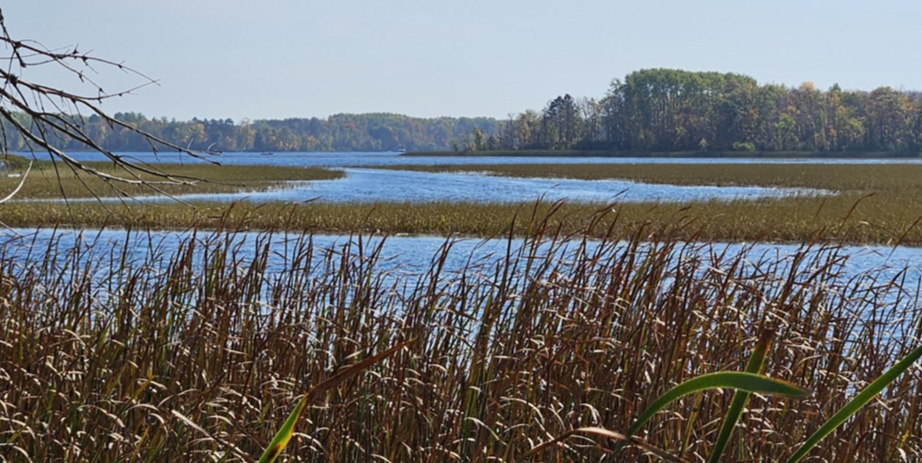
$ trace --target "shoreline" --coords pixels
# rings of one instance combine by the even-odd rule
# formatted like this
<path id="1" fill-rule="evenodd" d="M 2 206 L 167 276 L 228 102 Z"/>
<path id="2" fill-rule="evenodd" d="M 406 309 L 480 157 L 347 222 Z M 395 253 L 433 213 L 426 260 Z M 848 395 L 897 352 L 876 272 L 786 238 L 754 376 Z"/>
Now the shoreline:
<path id="1" fill-rule="evenodd" d="M 601 204 L 548 203 L 491 204 L 461 203 L 410 204 L 406 203 L 339 204 L 333 203 L 192 203 L 193 207 L 181 203 L 131 205 L 94 203 L 52 204 L 8 204 L 0 210 L 0 220 L 6 228 L 126 229 L 175 231 L 196 228 L 329 234 L 374 233 L 397 235 L 461 236 L 483 238 L 531 235 L 537 230 L 550 230 L 563 236 L 581 233 L 591 226 L 586 236 L 597 238 L 632 235 L 652 240 L 715 241 L 730 243 L 760 242 L 782 244 L 825 242 L 846 245 L 922 246 L 922 230 L 903 223 L 911 217 L 876 217 L 876 204 L 862 202 L 860 195 L 845 195 L 841 201 L 825 201 L 821 198 L 804 200 L 791 199 L 694 203 L 688 204 L 642 203 Z"/>
<path id="2" fill-rule="evenodd" d="M 350 237 L 359 236 L 365 239 L 377 238 L 384 239 L 430 239 L 466 241 L 509 240 L 510 234 L 491 234 L 487 235 L 460 233 L 396 232 L 392 233 L 382 230 L 357 230 L 353 231 L 317 229 L 257 228 L 247 228 L 228 230 L 226 226 L 218 225 L 203 226 L 195 224 L 188 226 L 126 226 L 122 225 L 76 226 L 63 224 L 48 226 L 28 226 L 0 227 L 0 241 L 23 238 L 28 234 L 45 231 L 84 234 L 119 233 L 147 233 L 178 234 L 200 232 L 218 235 L 286 235 L 324 237 Z M 907 249 L 922 249 L 922 241 L 892 245 L 882 242 L 859 242 L 837 241 L 834 237 L 818 238 L 810 240 L 738 240 L 684 239 L 670 236 L 667 241 L 681 245 L 704 246 L 714 245 L 725 246 L 735 245 L 744 246 L 782 246 L 862 248 L 875 248 L 880 251 L 902 248 Z M 561 238 L 558 242 L 584 239 L 590 242 L 600 242 L 610 239 L 604 236 L 570 234 Z M 514 242 L 532 238 L 525 234 L 513 234 L 511 238 Z M 643 243 L 661 242 L 662 237 L 650 237 L 639 241 Z"/>
<path id="3" fill-rule="evenodd" d="M 698 151 L 666 152 L 585 150 L 497 150 L 495 151 L 465 152 L 441 151 L 421 151 L 400 153 L 400 157 L 449 157 L 466 158 L 489 157 L 518 157 L 615 158 L 685 159 L 689 158 L 710 159 L 782 159 L 788 158 L 799 159 L 922 159 L 921 153 L 861 152 L 815 152 L 787 151 L 781 152 L 761 151 L 753 152 L 731 151 L 702 152 Z"/>
<path id="4" fill-rule="evenodd" d="M 488 157 L 567 157 L 578 158 L 582 157 L 611 158 L 692 159 L 696 158 L 705 159 L 783 159 L 787 158 L 798 159 L 922 159 L 922 153 L 902 152 L 863 152 L 779 151 L 680 151 L 676 152 L 646 151 L 580 150 L 495 150 L 474 152 L 452 151 L 405 151 L 393 150 L 371 151 L 291 151 L 275 150 L 273 154 L 353 154 L 394 155 L 400 157 L 452 157 L 465 158 Z M 219 159 L 224 155 L 262 154 L 257 151 L 224 151 L 220 154 L 204 154 L 205 159 Z M 24 157 L 32 155 L 27 151 L 15 151 L 8 153 L 0 153 L 0 156 L 10 155 Z M 117 151 L 118 154 L 146 154 L 152 151 Z M 72 153 L 97 153 L 92 150 L 68 150 Z M 176 151 L 159 151 L 164 155 L 176 154 Z"/>

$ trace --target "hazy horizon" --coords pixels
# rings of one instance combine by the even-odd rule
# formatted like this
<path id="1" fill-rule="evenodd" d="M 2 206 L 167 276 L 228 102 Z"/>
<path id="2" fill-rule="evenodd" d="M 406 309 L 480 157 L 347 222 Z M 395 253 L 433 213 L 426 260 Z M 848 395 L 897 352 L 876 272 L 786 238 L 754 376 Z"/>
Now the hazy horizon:
<path id="1" fill-rule="evenodd" d="M 808 80 L 825 89 L 837 82 L 844 89 L 870 90 L 882 86 L 909 90 L 922 89 L 922 60 L 918 59 L 914 33 L 922 5 L 904 1 L 860 2 L 855 0 L 803 2 L 785 0 L 768 4 L 722 1 L 695 2 L 658 1 L 626 6 L 615 2 L 583 1 L 573 3 L 527 2 L 440 4 L 418 1 L 380 3 L 268 1 L 259 3 L 229 0 L 219 6 L 203 0 L 164 0 L 157 3 L 91 0 L 78 4 L 56 0 L 38 0 L 2 6 L 7 26 L 14 37 L 35 39 L 52 48 L 78 46 L 98 56 L 123 62 L 159 81 L 159 86 L 150 86 L 103 106 L 108 112 L 131 111 L 158 118 L 253 119 L 322 118 L 341 113 L 389 113 L 420 117 L 490 117 L 499 118 L 528 109 L 540 109 L 550 98 L 567 93 L 577 97 L 602 97 L 611 80 L 646 67 L 741 73 L 763 82 L 795 86 Z M 133 86 L 137 81 L 107 72 L 98 77 L 113 91 Z M 49 84 L 65 84 L 56 76 L 48 76 Z"/>

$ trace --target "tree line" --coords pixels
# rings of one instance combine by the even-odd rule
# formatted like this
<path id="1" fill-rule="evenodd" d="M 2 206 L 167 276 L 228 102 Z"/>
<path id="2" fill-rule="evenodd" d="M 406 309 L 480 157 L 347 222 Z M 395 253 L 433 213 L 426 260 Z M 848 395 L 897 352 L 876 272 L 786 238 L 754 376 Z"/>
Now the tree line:
<path id="1" fill-rule="evenodd" d="M 871 91 L 845 90 L 836 85 L 824 91 L 807 82 L 795 88 L 776 84 L 759 84 L 751 77 L 733 73 L 695 72 L 667 69 L 645 69 L 613 81 L 603 98 L 575 98 L 568 94 L 551 99 L 540 111 L 528 110 L 501 121 L 493 118 L 419 118 L 387 113 L 339 114 L 324 118 L 294 118 L 279 120 L 196 119 L 185 121 L 150 118 L 138 113 L 115 113 L 114 118 L 155 137 L 194 149 L 225 151 L 369 151 L 575 150 L 649 152 L 763 151 L 850 152 L 916 154 L 922 151 L 922 93 L 882 87 Z M 102 147 L 114 151 L 151 151 L 150 140 L 133 131 L 94 115 L 65 121 L 79 127 Z M 0 127 L 8 151 L 22 151 L 30 149 L 24 136 L 7 120 Z M 20 113 L 13 116 L 24 126 L 45 135 L 54 133 Z M 66 150 L 81 150 L 90 148 L 75 139 L 53 140 Z"/>
<path id="2" fill-rule="evenodd" d="M 487 136 L 475 130 L 465 141 L 464 148 L 470 150 L 502 149 L 599 150 L 620 150 L 640 152 L 737 151 L 878 152 L 916 154 L 922 150 L 922 93 L 882 87 L 872 91 L 844 90 L 836 84 L 824 92 L 808 82 L 795 87 L 772 84 L 759 85 L 752 77 L 731 73 L 699 72 L 665 69 L 639 70 L 613 82 L 603 99 L 577 98 L 567 95 L 555 97 L 540 111 L 527 110 L 501 123 L 497 133 Z"/>
<path id="3" fill-rule="evenodd" d="M 176 144 L 200 150 L 209 149 L 217 151 L 384 151 L 409 150 L 449 150 L 476 129 L 491 135 L 498 131 L 499 122 L 493 118 L 418 118 L 386 113 L 352 114 L 339 114 L 324 118 L 293 118 L 281 120 L 243 120 L 235 123 L 232 119 L 194 119 L 190 121 L 179 121 L 162 118 L 150 118 L 138 113 L 115 113 L 114 118 L 140 130 Z M 113 151 L 150 151 L 155 148 L 148 139 L 129 129 L 112 125 L 96 115 L 83 118 L 70 117 L 68 122 L 77 125 L 99 145 Z M 86 145 L 74 139 L 63 139 L 53 131 L 41 126 L 22 113 L 16 113 L 15 117 L 26 127 L 50 137 L 63 149 L 76 151 L 89 149 Z M 30 148 L 25 137 L 7 121 L 2 127 L 7 151 L 26 151 Z"/>

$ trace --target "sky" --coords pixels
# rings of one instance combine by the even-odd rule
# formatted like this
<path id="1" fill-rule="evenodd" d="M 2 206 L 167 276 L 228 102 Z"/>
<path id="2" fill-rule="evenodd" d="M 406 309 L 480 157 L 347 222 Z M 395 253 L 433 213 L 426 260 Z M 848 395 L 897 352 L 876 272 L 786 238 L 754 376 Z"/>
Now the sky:
<path id="1" fill-rule="evenodd" d="M 881 86 L 922 91 L 922 49 L 919 45 L 922 3 L 915 0 L 681 0 L 594 1 L 494 0 L 15 0 L 0 3 L 11 36 L 36 40 L 48 47 L 74 47 L 130 66 L 158 82 L 104 104 L 108 112 L 133 111 L 154 117 L 255 119 L 326 116 L 338 113 L 389 112 L 424 117 L 451 116 L 489 116 L 502 118 L 527 109 L 539 109 L 558 94 L 602 98 L 612 80 L 646 67 L 743 73 L 763 82 L 796 85 L 809 80 L 824 89 L 838 82 L 843 88 L 869 90 Z M 97 69 L 95 77 L 108 92 L 130 88 L 144 81 L 113 69 Z M 66 88 L 82 88 L 72 77 L 29 68 L 29 77 Z"/>

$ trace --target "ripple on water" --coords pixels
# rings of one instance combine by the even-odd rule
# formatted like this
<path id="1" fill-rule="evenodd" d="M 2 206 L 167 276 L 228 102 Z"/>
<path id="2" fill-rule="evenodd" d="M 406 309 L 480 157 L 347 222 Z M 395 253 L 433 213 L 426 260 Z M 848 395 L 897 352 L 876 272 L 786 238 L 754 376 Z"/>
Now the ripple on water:
<path id="1" fill-rule="evenodd" d="M 416 203 L 439 202 L 517 203 L 534 201 L 540 198 L 552 201 L 561 200 L 580 202 L 684 202 L 716 200 L 752 199 L 826 195 L 832 192 L 813 189 L 740 186 L 694 186 L 641 183 L 623 180 L 596 180 L 529 178 L 493 176 L 480 173 L 438 173 L 345 167 L 346 177 L 334 180 L 286 182 L 283 186 L 266 191 L 223 194 L 188 194 L 175 197 L 187 201 L 221 201 L 290 202 L 311 201 L 336 202 L 412 202 Z M 138 201 L 171 201 L 167 196 L 141 196 L 132 199 Z"/>

